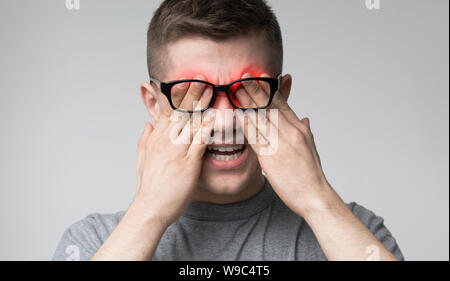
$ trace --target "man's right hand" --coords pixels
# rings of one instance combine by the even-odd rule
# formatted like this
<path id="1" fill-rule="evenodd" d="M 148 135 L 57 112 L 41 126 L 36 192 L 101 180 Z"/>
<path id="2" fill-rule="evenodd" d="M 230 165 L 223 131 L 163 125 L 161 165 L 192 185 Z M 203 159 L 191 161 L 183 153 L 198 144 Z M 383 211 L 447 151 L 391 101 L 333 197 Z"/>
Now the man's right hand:
<path id="1" fill-rule="evenodd" d="M 192 120 L 181 113 L 172 112 L 170 117 L 165 115 L 159 120 L 155 130 L 150 123 L 146 123 L 145 129 L 138 145 L 137 175 L 138 185 L 135 197 L 130 207 L 134 211 L 140 211 L 144 216 L 160 220 L 164 225 L 170 225 L 181 215 L 189 202 L 194 189 L 197 185 L 201 170 L 202 160 L 214 123 L 212 116 L 215 111 L 210 111 L 202 120 L 201 124 L 195 125 Z"/>
<path id="2" fill-rule="evenodd" d="M 215 118 L 215 110 L 210 110 L 204 114 L 199 122 L 194 122 L 193 116 L 173 111 L 164 96 L 161 94 L 157 96 L 161 110 L 159 119 L 154 129 L 150 123 L 146 123 L 144 131 L 138 143 L 137 175 L 138 184 L 137 191 L 131 204 L 121 221 L 91 260 L 151 260 L 161 237 L 169 225 L 175 221 L 185 210 L 197 185 L 201 170 L 203 156 L 209 143 L 214 126 Z M 187 93 L 183 102 L 189 102 L 188 98 L 196 94 L 202 90 L 192 85 L 187 89 L 178 89 Z"/>

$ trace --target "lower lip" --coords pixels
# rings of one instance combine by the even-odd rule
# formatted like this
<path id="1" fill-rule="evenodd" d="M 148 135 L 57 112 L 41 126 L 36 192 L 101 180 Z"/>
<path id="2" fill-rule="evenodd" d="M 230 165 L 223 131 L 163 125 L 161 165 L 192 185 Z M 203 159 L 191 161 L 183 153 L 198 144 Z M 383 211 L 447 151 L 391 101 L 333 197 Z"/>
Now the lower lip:
<path id="1" fill-rule="evenodd" d="M 248 154 L 248 146 L 246 145 L 242 153 L 237 159 L 233 160 L 219 160 L 215 159 L 211 156 L 209 152 L 205 152 L 205 159 L 208 164 L 213 168 L 219 170 L 226 170 L 237 169 L 241 167 L 247 158 Z"/>

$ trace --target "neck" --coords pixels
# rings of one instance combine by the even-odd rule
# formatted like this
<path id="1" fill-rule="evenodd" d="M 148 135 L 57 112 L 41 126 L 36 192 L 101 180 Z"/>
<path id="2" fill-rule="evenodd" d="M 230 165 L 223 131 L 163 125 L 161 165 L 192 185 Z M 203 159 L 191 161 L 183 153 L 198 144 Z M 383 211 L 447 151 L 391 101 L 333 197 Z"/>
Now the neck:
<path id="1" fill-rule="evenodd" d="M 240 202 L 245 201 L 251 198 L 257 194 L 263 188 L 265 181 L 264 177 L 260 170 L 251 177 L 247 181 L 242 183 L 240 188 L 237 188 L 238 192 L 231 194 L 219 194 L 209 191 L 212 189 L 202 185 L 199 185 L 194 194 L 192 200 L 198 202 L 218 204 L 227 204 Z"/>

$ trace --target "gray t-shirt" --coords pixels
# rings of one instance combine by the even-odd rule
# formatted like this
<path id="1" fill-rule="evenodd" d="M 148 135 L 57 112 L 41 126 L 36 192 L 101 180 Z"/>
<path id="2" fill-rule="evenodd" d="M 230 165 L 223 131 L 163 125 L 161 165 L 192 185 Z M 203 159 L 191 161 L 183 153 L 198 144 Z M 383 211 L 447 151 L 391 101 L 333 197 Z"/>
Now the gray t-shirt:
<path id="1" fill-rule="evenodd" d="M 153 260 L 282 260 L 286 261 L 305 260 L 327 260 L 315 236 L 306 221 L 288 208 L 275 193 L 267 180 L 264 188 L 256 195 L 250 199 L 242 202 L 222 205 L 194 202 L 190 203 L 182 216 L 165 231 L 157 247 Z M 66 229 L 52 259 L 57 260 L 89 260 L 101 246 L 117 225 L 126 211 L 121 211 L 113 214 L 102 214 L 94 213 L 75 223 Z M 352 211 L 385 246 L 391 252 L 401 260 L 404 258 L 395 240 L 389 230 L 385 227 L 383 218 L 376 215 L 362 206 L 352 202 L 347 205 Z"/>

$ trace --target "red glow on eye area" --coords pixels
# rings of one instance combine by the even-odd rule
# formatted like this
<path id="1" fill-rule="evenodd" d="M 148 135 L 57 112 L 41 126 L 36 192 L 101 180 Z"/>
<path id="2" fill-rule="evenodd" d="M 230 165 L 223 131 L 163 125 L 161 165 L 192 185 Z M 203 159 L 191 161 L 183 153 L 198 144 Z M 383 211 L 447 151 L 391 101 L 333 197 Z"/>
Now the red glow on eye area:
<path id="1" fill-rule="evenodd" d="M 234 94 L 229 95 L 231 96 L 231 99 L 234 105 L 238 107 L 241 107 L 241 105 L 239 101 Z"/>
<path id="2" fill-rule="evenodd" d="M 208 71 L 204 69 L 186 69 L 178 73 L 171 81 L 184 79 L 191 80 L 196 80 L 200 75 L 206 81 L 217 85 L 222 84 L 228 84 L 234 81 L 238 80 L 243 79 L 244 74 L 250 74 L 254 77 L 261 77 L 265 73 L 269 74 L 270 72 L 266 70 L 262 67 L 254 66 L 248 66 L 250 67 L 238 68 L 232 73 L 228 75 L 230 81 L 219 81 L 220 74 L 216 72 Z M 236 96 L 236 92 L 243 86 L 241 82 L 231 85 L 229 94 L 232 101 L 235 106 L 240 107 L 242 106 Z"/>
<path id="3" fill-rule="evenodd" d="M 236 96 L 236 92 L 242 87 L 242 83 L 240 82 L 236 83 L 235 83 L 230 86 L 229 93 L 232 101 L 234 105 L 238 106 L 236 107 L 241 107 L 241 105 L 239 101 Z"/>
<path id="4" fill-rule="evenodd" d="M 263 67 L 250 66 L 248 67 L 237 69 L 228 75 L 229 81 L 219 81 L 220 73 L 214 72 L 208 70 L 202 69 L 187 69 L 180 71 L 173 77 L 169 81 L 185 79 L 191 80 L 195 80 L 199 76 L 203 76 L 205 81 L 215 84 L 227 84 L 232 82 L 238 80 L 242 79 L 242 76 L 247 73 L 251 74 L 254 77 L 261 77 L 265 73 L 270 73 L 264 70 Z"/>
<path id="5" fill-rule="evenodd" d="M 233 95 L 242 87 L 242 83 L 240 82 L 236 83 L 235 83 L 230 86 L 230 94 L 234 94 Z"/>

